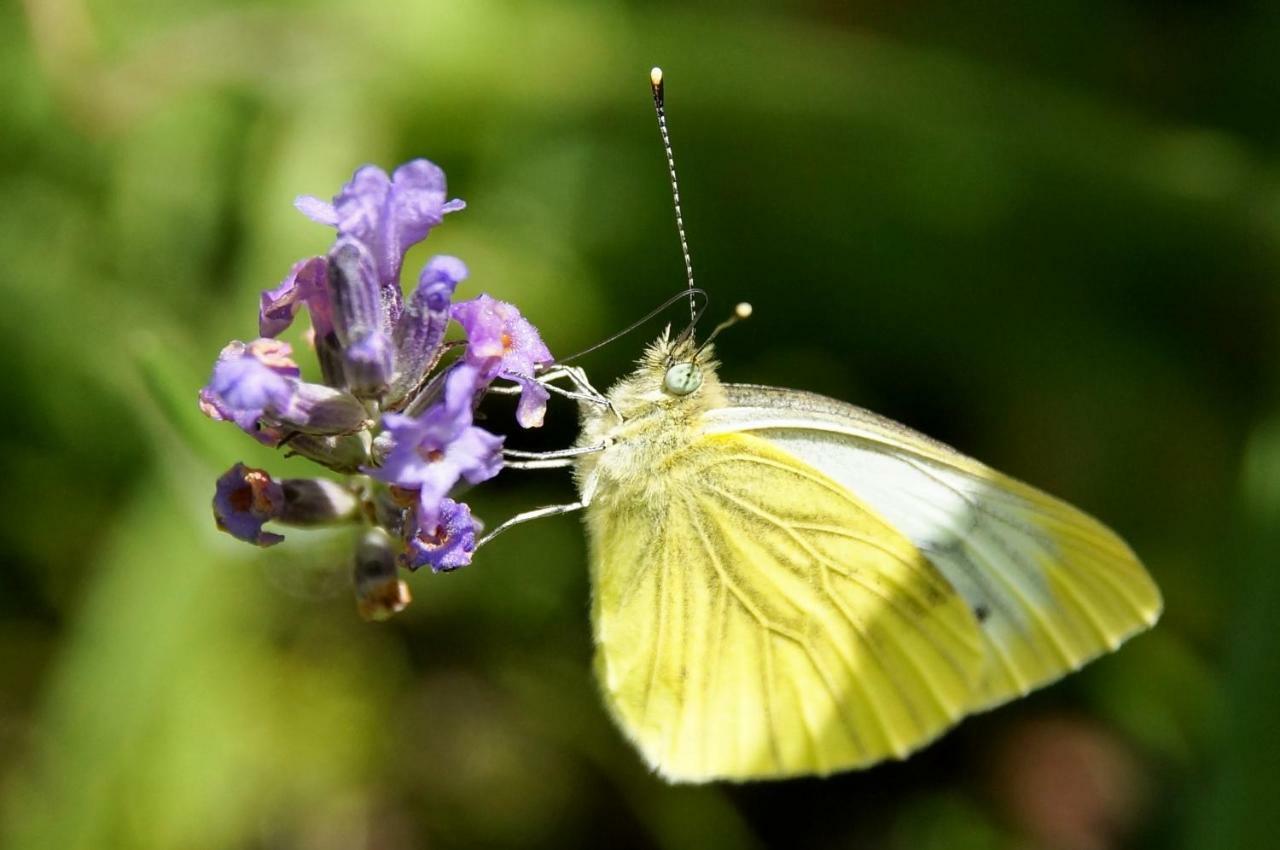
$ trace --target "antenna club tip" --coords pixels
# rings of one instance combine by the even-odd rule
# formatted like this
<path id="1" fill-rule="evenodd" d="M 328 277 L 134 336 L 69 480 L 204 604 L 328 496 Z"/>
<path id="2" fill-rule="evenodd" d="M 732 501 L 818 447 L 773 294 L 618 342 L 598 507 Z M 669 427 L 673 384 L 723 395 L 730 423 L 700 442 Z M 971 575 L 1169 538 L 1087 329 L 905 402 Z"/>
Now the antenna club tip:
<path id="1" fill-rule="evenodd" d="M 651 85 L 656 88 L 662 85 L 663 81 L 663 70 L 659 67 L 656 66 L 651 69 L 650 74 Z"/>
<path id="2" fill-rule="evenodd" d="M 744 320 L 750 317 L 753 312 L 753 308 L 751 304 L 747 302 L 741 302 L 734 308 L 734 314 L 737 319 Z"/>

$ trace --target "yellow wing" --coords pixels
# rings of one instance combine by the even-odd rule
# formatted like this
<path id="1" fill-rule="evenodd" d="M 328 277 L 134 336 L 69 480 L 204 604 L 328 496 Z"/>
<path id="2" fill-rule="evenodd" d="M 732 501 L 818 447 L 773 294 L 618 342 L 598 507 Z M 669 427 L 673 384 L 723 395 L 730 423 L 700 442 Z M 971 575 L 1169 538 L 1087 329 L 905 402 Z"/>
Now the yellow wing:
<path id="1" fill-rule="evenodd" d="M 744 434 L 721 434 L 700 438 L 646 479 L 647 491 L 601 494 L 588 510 L 594 584 L 593 614 L 599 679 L 614 716 L 651 765 L 671 780 L 746 779 L 829 773 L 906 755 L 942 733 L 971 709 L 986 659 L 982 633 L 969 605 L 910 541 L 839 483 L 762 439 Z"/>
<path id="2" fill-rule="evenodd" d="M 731 405 L 706 417 L 706 433 L 747 432 L 829 475 L 898 529 L 937 567 L 980 618 L 988 660 L 971 711 L 993 707 L 1061 677 L 1155 623 L 1161 608 L 1160 592 L 1131 550 L 1113 532 L 1081 511 L 894 422 L 849 405 L 809 393 L 748 385 L 725 385 Z"/>

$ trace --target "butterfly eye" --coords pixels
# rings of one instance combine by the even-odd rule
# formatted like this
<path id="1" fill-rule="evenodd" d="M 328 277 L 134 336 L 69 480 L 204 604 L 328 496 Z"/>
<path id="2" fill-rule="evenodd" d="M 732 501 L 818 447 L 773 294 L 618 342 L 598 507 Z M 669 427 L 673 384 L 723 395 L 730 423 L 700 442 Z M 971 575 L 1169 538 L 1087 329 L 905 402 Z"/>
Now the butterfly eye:
<path id="1" fill-rule="evenodd" d="M 702 381 L 701 372 L 694 363 L 679 363 L 670 367 L 665 374 L 664 387 L 670 393 L 681 396 L 690 394 L 698 388 Z"/>

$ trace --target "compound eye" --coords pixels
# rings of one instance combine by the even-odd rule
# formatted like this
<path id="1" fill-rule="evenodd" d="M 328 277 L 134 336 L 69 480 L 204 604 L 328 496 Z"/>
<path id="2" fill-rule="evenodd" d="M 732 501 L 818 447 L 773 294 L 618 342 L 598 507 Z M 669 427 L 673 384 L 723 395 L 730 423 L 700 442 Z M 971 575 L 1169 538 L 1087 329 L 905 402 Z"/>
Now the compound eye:
<path id="1" fill-rule="evenodd" d="M 679 363 L 670 367 L 665 374 L 664 383 L 665 390 L 672 394 L 679 396 L 687 395 L 695 391 L 700 386 L 702 378 L 700 369 L 694 363 Z"/>

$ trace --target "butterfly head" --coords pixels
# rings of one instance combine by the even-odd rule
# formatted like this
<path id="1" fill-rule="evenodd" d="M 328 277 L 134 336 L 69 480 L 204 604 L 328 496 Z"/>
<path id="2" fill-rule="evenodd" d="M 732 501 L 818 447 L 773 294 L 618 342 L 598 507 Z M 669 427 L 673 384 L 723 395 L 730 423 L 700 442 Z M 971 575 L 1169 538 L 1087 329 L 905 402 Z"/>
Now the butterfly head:
<path id="1" fill-rule="evenodd" d="M 639 364 L 637 375 L 645 372 L 650 380 L 658 378 L 659 389 L 666 398 L 678 399 L 697 395 L 708 378 L 713 382 L 719 363 L 714 358 L 714 349 L 709 345 L 697 346 L 688 332 L 673 337 L 668 327 L 660 338 L 649 346 Z"/>
<path id="2" fill-rule="evenodd" d="M 685 335 L 672 336 L 669 327 L 645 352 L 633 373 L 620 381 L 609 391 L 609 398 L 624 421 L 660 412 L 692 416 L 723 403 L 723 393 L 716 375 L 718 364 L 713 358 L 713 352 L 709 346 L 698 347 Z"/>

